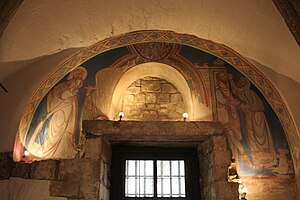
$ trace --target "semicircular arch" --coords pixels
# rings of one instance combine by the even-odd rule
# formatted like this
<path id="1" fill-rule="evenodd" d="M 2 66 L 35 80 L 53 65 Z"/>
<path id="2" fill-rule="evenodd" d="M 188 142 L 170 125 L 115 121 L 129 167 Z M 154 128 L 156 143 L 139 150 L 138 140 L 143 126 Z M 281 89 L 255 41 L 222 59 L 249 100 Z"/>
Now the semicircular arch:
<path id="1" fill-rule="evenodd" d="M 116 86 L 112 97 L 110 113 L 110 118 L 114 118 L 120 106 L 122 96 L 127 88 L 133 82 L 137 80 L 148 76 L 153 77 L 157 77 L 165 80 L 169 82 L 174 85 L 183 96 L 185 113 L 186 112 L 193 116 L 193 107 L 191 93 L 190 89 L 188 84 L 181 73 L 174 68 L 168 65 L 160 63 L 154 62 L 149 62 L 141 64 L 135 66 L 126 71 L 119 80 Z"/>
<path id="2" fill-rule="evenodd" d="M 272 107 L 283 126 L 291 151 L 296 173 L 299 173 L 300 164 L 299 159 L 300 154 L 299 150 L 300 142 L 299 135 L 293 119 L 283 99 L 278 91 L 263 73 L 245 58 L 225 45 L 219 44 L 209 40 L 202 39 L 193 35 L 176 33 L 172 31 L 160 30 L 146 30 L 144 31 L 136 31 L 105 39 L 95 44 L 85 48 L 74 55 L 68 58 L 54 69 L 39 85 L 29 99 L 20 122 L 16 138 L 16 143 L 23 143 L 32 118 L 36 109 L 44 96 L 48 93 L 53 86 L 57 83 L 68 73 L 89 59 L 99 54 L 109 50 L 133 44 L 149 42 L 165 42 L 183 44 L 207 52 L 220 58 L 229 63 L 248 78 L 260 90 Z M 14 152 L 14 159 L 17 161 L 22 158 Z M 15 149 L 18 148 L 15 144 Z"/>

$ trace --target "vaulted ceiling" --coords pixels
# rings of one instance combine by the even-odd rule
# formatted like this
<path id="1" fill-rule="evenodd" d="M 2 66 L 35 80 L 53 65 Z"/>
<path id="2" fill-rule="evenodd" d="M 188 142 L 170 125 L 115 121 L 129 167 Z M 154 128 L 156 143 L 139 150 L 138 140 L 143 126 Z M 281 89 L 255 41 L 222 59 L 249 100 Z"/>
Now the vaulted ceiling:
<path id="1" fill-rule="evenodd" d="M 166 1 L 103 1 L 93 0 L 83 3 L 79 0 L 71 1 L 56 0 L 52 1 L 24 0 L 20 6 L 16 9 L 15 13 L 8 22 L 1 38 L 0 49 L 0 58 L 2 62 L 0 80 L 4 80 L 9 75 L 23 66 L 12 66 L 10 62 L 30 60 L 71 48 L 85 47 L 105 38 L 136 30 L 157 29 L 172 30 L 179 33 L 186 33 L 226 45 L 243 55 L 255 60 L 279 73 L 284 74 L 300 83 L 300 72 L 299 68 L 300 62 L 300 50 L 298 45 L 283 18 L 272 1 L 257 0 L 253 1 L 241 1 L 237 0 L 227 1 L 194 1 L 190 0 Z"/>
<path id="2" fill-rule="evenodd" d="M 298 107 L 295 98 L 300 97 L 300 50 L 297 40 L 297 23 L 295 31 L 290 31 L 289 27 L 293 26 L 293 17 L 286 13 L 286 8 L 279 5 L 284 1 L 247 0 L 243 1 L 237 0 L 224 1 L 218 0 L 203 1 L 195 0 L 169 0 L 165 1 L 159 0 L 114 0 L 110 1 L 96 0 L 83 1 L 79 0 L 66 1 L 62 0 L 51 0 L 47 1 L 33 0 L 27 0 L 19 1 L 15 0 L 8 4 L 1 4 L 3 12 L 1 12 L 2 25 L 0 29 L 0 81 L 9 92 L 0 91 L 1 106 L 2 112 L 0 125 L 5 145 L 0 147 L 0 151 L 12 149 L 14 135 L 26 102 L 40 81 L 62 61 L 81 49 L 107 38 L 134 31 L 151 29 L 166 30 L 189 34 L 225 45 L 247 58 L 265 73 L 284 95 L 291 110 Z M 300 115 L 295 111 L 294 119 Z M 12 136 L 4 136 L 3 132 L 8 133 Z M 288 93 L 288 89 L 294 91 L 292 94 Z M 296 124 L 300 124 L 297 120 Z"/>

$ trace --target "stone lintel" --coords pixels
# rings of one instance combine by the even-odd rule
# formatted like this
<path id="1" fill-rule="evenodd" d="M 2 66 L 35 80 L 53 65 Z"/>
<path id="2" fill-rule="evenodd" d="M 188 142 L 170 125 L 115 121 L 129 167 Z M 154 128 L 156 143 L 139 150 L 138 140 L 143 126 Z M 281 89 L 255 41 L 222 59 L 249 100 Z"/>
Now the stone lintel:
<path id="1" fill-rule="evenodd" d="M 103 136 L 111 140 L 130 140 L 147 141 L 151 140 L 158 141 L 201 141 L 212 135 L 218 135 L 223 133 L 222 124 L 218 122 L 203 122 L 197 121 L 191 122 L 175 121 L 169 122 L 171 121 L 119 121 L 97 120 L 84 120 L 83 123 L 83 130 L 84 134 L 91 136 Z"/>

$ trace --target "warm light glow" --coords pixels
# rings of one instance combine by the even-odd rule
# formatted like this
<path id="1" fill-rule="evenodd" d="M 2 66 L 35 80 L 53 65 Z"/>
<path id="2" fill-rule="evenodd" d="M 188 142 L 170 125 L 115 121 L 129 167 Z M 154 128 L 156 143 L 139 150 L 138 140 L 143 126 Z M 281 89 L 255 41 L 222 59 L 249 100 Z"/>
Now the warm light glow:
<path id="1" fill-rule="evenodd" d="M 241 192 L 244 194 L 248 194 L 248 188 L 246 188 L 244 187 Z"/>
<path id="2" fill-rule="evenodd" d="M 188 113 L 183 113 L 183 117 L 185 120 L 189 117 Z"/>
<path id="3" fill-rule="evenodd" d="M 119 112 L 119 118 L 121 119 L 125 116 L 124 112 Z"/>
<path id="4" fill-rule="evenodd" d="M 29 156 L 29 153 L 26 149 L 24 152 L 24 156 Z"/>
<path id="5" fill-rule="evenodd" d="M 155 77 L 166 80 L 174 86 L 181 94 L 183 99 L 184 111 L 189 113 L 192 117 L 193 110 L 193 106 L 192 93 L 188 84 L 184 76 L 177 70 L 173 67 L 162 63 L 150 62 L 137 65 L 129 69 L 122 75 L 114 89 L 113 95 L 111 101 L 109 115 L 112 118 L 116 117 L 116 113 L 122 110 L 123 107 L 122 102 L 122 98 L 127 88 L 135 81 L 142 78 L 150 76 L 151 77 Z M 207 106 L 203 105 L 205 108 Z"/>

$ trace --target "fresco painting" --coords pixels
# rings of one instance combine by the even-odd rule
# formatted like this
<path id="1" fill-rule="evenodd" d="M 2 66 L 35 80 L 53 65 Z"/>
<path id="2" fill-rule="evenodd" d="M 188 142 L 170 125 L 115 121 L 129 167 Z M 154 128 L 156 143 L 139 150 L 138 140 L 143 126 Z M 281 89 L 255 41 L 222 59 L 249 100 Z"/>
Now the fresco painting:
<path id="1" fill-rule="evenodd" d="M 276 165 L 276 155 L 275 148 L 269 126 L 266 120 L 264 112 L 264 106 L 262 102 L 256 93 L 250 89 L 251 84 L 246 78 L 242 77 L 239 80 L 235 86 L 235 84 L 232 79 L 232 76 L 228 76 L 233 93 L 235 94 L 240 102 L 239 105 L 241 110 L 245 117 L 245 121 L 244 125 L 246 130 L 246 140 L 250 150 L 254 163 L 257 168 L 268 168 L 272 166 Z"/>
<path id="2" fill-rule="evenodd" d="M 238 106 L 242 102 L 238 99 L 234 98 L 227 81 L 229 77 L 225 70 L 216 74 L 216 86 L 215 90 L 216 96 L 216 100 L 218 116 L 218 120 L 224 124 L 228 135 L 228 140 L 230 147 L 232 151 L 232 157 L 237 159 L 240 155 L 244 162 L 251 166 L 253 166 L 251 161 L 246 152 L 242 143 L 242 136 L 240 119 L 238 111 Z"/>
<path id="3" fill-rule="evenodd" d="M 77 154 L 75 143 L 75 136 L 78 119 L 78 105 L 77 94 L 87 76 L 87 72 L 85 68 L 79 67 L 67 75 L 67 80 L 56 85 L 48 94 L 46 100 L 46 111 L 39 124 L 35 127 L 29 140 L 28 139 L 27 149 L 29 152 L 37 157 L 44 159 L 54 158 L 68 158 L 73 157 Z"/>
<path id="4" fill-rule="evenodd" d="M 97 87 L 89 85 L 86 88 L 85 86 L 86 91 L 85 94 L 85 98 L 83 106 L 83 108 L 81 116 L 81 121 L 84 120 L 108 120 L 108 118 L 102 111 L 97 108 L 96 103 L 96 96 L 95 92 L 97 89 Z"/>
<path id="5" fill-rule="evenodd" d="M 155 62 L 169 63 L 167 59 L 174 61 L 179 58 L 185 62 L 194 65 L 200 75 L 211 79 L 202 82 L 204 88 L 208 88 L 214 98 L 204 97 L 200 90 L 194 91 L 204 99 L 215 101 L 203 105 L 207 107 L 214 105 L 211 109 L 216 121 L 223 123 L 227 134 L 229 145 L 232 151 L 232 157 L 237 160 L 239 173 L 244 176 L 261 175 L 293 175 L 292 161 L 288 145 L 281 125 L 276 115 L 261 93 L 249 80 L 232 66 L 222 61 L 213 55 L 184 45 L 174 48 L 170 48 L 173 51 Z M 33 155 L 32 160 L 54 159 L 75 158 L 80 144 L 81 121 L 94 119 L 103 120 L 109 119 L 102 110 L 97 107 L 97 97 L 96 92 L 102 84 L 110 84 L 108 83 L 95 84 L 96 73 L 105 68 L 116 66 L 116 62 L 125 69 L 130 67 L 130 63 L 135 65 L 141 62 L 149 62 L 149 58 L 138 57 L 132 47 L 122 47 L 98 55 L 87 61 L 67 75 L 50 90 L 40 103 L 27 132 L 25 148 Z M 191 76 L 195 73 L 188 71 Z M 135 62 L 128 62 L 134 58 Z M 213 63 L 217 60 L 218 66 Z M 151 56 L 156 54 L 151 51 Z M 121 63 L 126 63 L 126 68 Z M 173 55 L 172 59 L 167 57 Z"/>
<path id="6" fill-rule="evenodd" d="M 100 55 L 100 62 L 98 56 L 94 60 L 90 60 L 75 69 L 68 74 L 53 87 L 43 99 L 36 110 L 26 135 L 24 149 L 28 150 L 30 154 L 25 161 L 30 162 L 37 160 L 74 158 L 80 150 L 81 143 L 81 124 L 82 120 L 100 119 L 101 120 L 108 119 L 96 106 L 95 92 L 97 89 L 95 86 L 95 74 L 101 69 L 111 65 L 113 63 L 119 58 L 128 53 L 127 47 L 116 50 L 118 51 L 111 51 Z"/>
<path id="7" fill-rule="evenodd" d="M 287 145 L 286 140 L 281 140 L 276 149 L 274 139 L 277 135 L 272 133 L 274 127 L 271 128 L 266 116 L 275 115 L 274 113 L 266 112 L 265 110 L 265 106 L 261 98 L 264 98 L 251 89 L 251 83 L 244 76 L 239 75 L 236 82 L 233 79 L 233 74 L 224 71 L 216 73 L 215 77 L 216 81 L 216 94 L 218 118 L 222 123 L 226 124 L 226 128 L 233 158 L 238 158 L 241 175 L 258 175 L 275 174 L 279 175 L 290 174 L 292 170 L 291 160 L 288 149 L 284 147 Z M 284 134 L 281 129 L 277 134 Z"/>

